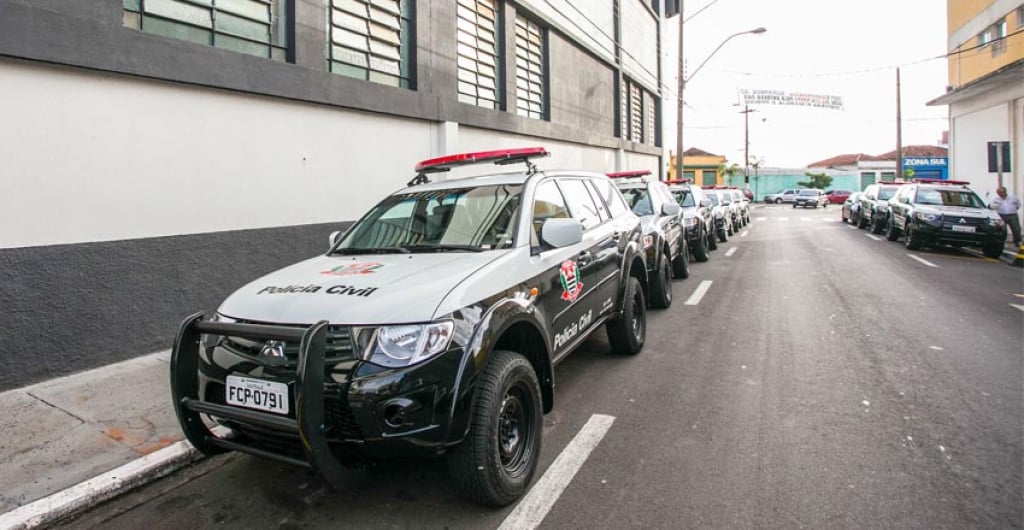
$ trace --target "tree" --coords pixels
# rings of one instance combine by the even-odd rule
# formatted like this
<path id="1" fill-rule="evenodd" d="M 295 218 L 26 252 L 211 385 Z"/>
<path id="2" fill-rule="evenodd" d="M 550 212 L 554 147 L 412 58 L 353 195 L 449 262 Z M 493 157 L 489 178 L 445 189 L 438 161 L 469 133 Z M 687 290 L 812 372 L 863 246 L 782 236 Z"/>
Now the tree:
<path id="1" fill-rule="evenodd" d="M 805 176 L 810 180 L 797 182 L 798 185 L 805 188 L 824 189 L 828 187 L 832 182 L 833 178 L 824 173 L 817 173 L 805 172 Z"/>
<path id="2" fill-rule="evenodd" d="M 733 163 L 727 167 L 724 163 L 719 165 L 719 172 L 730 179 L 735 176 L 744 174 L 742 169 L 737 163 Z"/>

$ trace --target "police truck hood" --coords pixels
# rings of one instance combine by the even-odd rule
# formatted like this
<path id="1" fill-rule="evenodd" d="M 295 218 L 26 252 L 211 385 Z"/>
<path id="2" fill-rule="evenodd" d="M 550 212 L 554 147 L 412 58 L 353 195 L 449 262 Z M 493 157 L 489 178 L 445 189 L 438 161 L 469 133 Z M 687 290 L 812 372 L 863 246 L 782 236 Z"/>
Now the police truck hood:
<path id="1" fill-rule="evenodd" d="M 322 320 L 345 324 L 373 324 L 423 322 L 433 319 L 436 308 L 450 291 L 480 268 L 509 252 L 501 251 L 421 253 L 350 256 L 320 256 L 297 263 L 266 275 L 238 289 L 223 302 L 218 311 L 222 315 L 233 318 L 266 323 L 309 324 Z"/>

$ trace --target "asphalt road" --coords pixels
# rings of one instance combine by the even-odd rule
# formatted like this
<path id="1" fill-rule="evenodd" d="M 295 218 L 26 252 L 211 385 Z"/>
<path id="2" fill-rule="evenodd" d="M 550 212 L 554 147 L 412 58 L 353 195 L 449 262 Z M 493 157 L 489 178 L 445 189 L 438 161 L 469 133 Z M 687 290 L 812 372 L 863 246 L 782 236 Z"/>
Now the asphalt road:
<path id="1" fill-rule="evenodd" d="M 648 342 L 639 357 L 612 356 L 601 332 L 557 367 L 556 409 L 545 417 L 544 443 L 534 489 L 542 488 L 550 508 L 539 520 L 539 528 L 619 529 L 624 528 L 1021 528 L 1024 521 L 1024 271 L 962 251 L 909 252 L 902 246 L 838 223 L 839 209 L 795 210 L 787 206 L 762 206 L 753 211 L 754 223 L 713 252 L 710 262 L 691 265 L 691 278 L 674 282 L 675 303 L 669 310 L 649 312 Z M 395 461 L 351 473 L 351 486 L 336 493 L 303 470 L 238 454 L 213 458 L 100 507 L 67 525 L 74 528 L 491 528 L 531 526 L 513 508 L 489 511 L 463 500 L 449 487 L 442 461 Z M 614 418 L 573 475 L 552 463 L 579 448 L 573 440 L 595 415 Z M 703 297 L 691 296 L 705 280 L 711 282 Z"/>

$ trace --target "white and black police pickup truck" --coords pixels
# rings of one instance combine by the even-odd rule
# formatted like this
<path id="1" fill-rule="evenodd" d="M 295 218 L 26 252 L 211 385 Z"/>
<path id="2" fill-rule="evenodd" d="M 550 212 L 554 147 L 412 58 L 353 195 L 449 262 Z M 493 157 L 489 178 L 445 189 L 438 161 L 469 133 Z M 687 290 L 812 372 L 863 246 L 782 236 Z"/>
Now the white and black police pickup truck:
<path id="1" fill-rule="evenodd" d="M 455 487 L 468 497 L 485 505 L 504 506 L 520 498 L 533 478 L 541 446 L 542 415 L 554 406 L 553 366 L 592 333 L 603 327 L 615 352 L 635 355 L 644 347 L 647 276 L 639 222 L 607 176 L 583 171 L 538 171 L 531 159 L 549 155 L 544 148 L 522 148 L 447 156 L 421 162 L 409 186 L 385 198 L 342 235 L 332 234 L 329 251 L 259 278 L 231 294 L 214 313 L 198 313 L 183 321 L 173 347 L 171 370 L 173 404 L 186 437 L 202 453 L 239 451 L 309 467 L 337 487 L 347 465 L 369 458 L 446 455 Z M 466 164 L 525 164 L 523 171 L 430 182 L 427 175 Z"/>

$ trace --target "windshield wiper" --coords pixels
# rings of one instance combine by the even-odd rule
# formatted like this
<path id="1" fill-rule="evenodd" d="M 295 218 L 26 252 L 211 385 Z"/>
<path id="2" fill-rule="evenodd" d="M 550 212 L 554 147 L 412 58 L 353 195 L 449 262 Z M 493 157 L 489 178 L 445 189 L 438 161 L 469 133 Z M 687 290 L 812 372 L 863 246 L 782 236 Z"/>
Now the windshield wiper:
<path id="1" fill-rule="evenodd" d="M 403 246 L 394 246 L 392 247 L 362 248 L 348 247 L 350 248 L 339 248 L 330 254 L 356 255 L 361 254 L 380 254 L 401 253 L 406 254 L 411 252 Z"/>
<path id="2" fill-rule="evenodd" d="M 408 244 L 406 245 L 401 245 L 401 248 L 407 251 L 416 252 L 433 252 L 460 251 L 481 252 L 485 250 L 477 246 L 469 245 L 460 245 L 448 244 L 444 245 L 438 244 Z"/>

